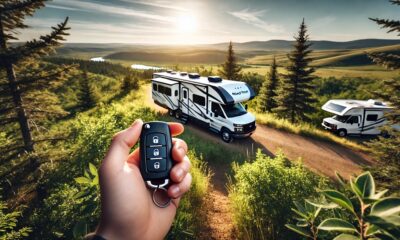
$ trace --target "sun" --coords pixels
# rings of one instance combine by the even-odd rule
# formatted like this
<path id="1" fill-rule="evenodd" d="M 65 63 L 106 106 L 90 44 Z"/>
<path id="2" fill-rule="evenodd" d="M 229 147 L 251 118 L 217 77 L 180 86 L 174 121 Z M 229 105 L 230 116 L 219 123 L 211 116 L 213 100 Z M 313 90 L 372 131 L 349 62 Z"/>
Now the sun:
<path id="1" fill-rule="evenodd" d="M 197 20 L 195 16 L 187 14 L 188 15 L 183 15 L 177 18 L 177 27 L 180 32 L 187 33 L 192 33 L 197 31 Z"/>

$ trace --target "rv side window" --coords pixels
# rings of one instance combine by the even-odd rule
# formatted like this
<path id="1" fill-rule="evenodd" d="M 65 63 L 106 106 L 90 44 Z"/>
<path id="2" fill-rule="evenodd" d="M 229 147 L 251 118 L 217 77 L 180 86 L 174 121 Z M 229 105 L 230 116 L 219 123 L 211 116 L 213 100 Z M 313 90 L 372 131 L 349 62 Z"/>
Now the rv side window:
<path id="1" fill-rule="evenodd" d="M 157 84 L 153 83 L 153 91 L 158 91 L 157 86 Z"/>
<path id="2" fill-rule="evenodd" d="M 164 87 L 166 86 L 159 85 L 158 87 L 158 91 L 163 94 L 165 94 L 169 96 L 171 96 L 171 89 L 168 87 Z"/>
<path id="3" fill-rule="evenodd" d="M 378 117 L 378 115 L 376 114 L 370 114 L 372 115 L 367 115 L 367 121 L 377 121 Z"/>
<path id="4" fill-rule="evenodd" d="M 171 90 L 171 88 L 167 87 L 165 87 L 165 93 L 167 96 L 171 96 L 172 95 Z"/>
<path id="5" fill-rule="evenodd" d="M 204 106 L 205 106 L 205 98 L 201 96 L 194 94 L 193 95 L 193 102 L 199 105 Z"/>
<path id="6" fill-rule="evenodd" d="M 183 96 L 186 100 L 187 96 L 187 91 L 183 91 Z"/>
<path id="7" fill-rule="evenodd" d="M 178 90 L 175 90 L 175 91 L 174 95 L 177 96 L 178 96 Z"/>

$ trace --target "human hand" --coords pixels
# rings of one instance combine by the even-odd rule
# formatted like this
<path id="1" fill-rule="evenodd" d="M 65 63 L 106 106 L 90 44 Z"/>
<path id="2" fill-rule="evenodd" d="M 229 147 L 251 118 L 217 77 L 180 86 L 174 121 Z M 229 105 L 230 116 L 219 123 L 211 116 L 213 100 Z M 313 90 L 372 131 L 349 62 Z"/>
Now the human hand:
<path id="1" fill-rule="evenodd" d="M 147 188 L 141 175 L 139 167 L 140 163 L 139 148 L 135 149 L 130 155 L 129 152 L 139 139 L 143 123 L 141 120 L 136 120 L 130 127 L 118 133 L 114 136 L 108 152 L 103 161 L 99 171 L 99 175 L 101 195 L 101 220 L 98 228 L 95 234 L 109 240 L 142 239 L 163 239 L 168 232 L 172 224 L 181 196 L 189 190 L 192 179 L 189 172 L 190 166 L 190 161 L 186 155 L 187 151 L 187 146 L 185 142 L 179 139 L 172 138 L 172 157 L 175 162 L 175 164 L 171 170 L 170 177 L 173 183 L 168 187 L 168 196 L 172 198 L 171 204 L 165 208 L 160 208 L 155 205 L 152 200 L 152 191 Z M 173 136 L 181 134 L 184 129 L 182 125 L 177 123 L 169 123 L 169 127 Z"/>

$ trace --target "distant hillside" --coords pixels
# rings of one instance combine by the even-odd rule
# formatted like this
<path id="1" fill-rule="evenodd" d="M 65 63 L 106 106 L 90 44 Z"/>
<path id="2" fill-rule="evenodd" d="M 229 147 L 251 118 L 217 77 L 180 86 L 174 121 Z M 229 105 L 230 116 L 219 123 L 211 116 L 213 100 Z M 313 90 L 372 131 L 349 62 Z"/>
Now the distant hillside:
<path id="1" fill-rule="evenodd" d="M 110 54 L 104 57 L 105 59 L 122 60 L 136 61 L 149 62 L 158 62 L 181 63 L 207 63 L 211 64 L 216 63 L 221 63 L 225 60 L 226 54 L 224 51 L 214 50 L 190 50 L 186 51 L 179 51 L 175 53 L 154 51 L 150 52 L 140 51 L 130 51 L 118 52 Z"/>
<path id="2" fill-rule="evenodd" d="M 325 50 L 348 49 L 353 49 L 370 48 L 386 46 L 400 44 L 400 40 L 373 39 L 363 39 L 357 40 L 344 42 L 328 41 L 311 41 L 312 46 L 311 48 L 315 50 Z M 234 43 L 235 49 L 239 51 L 250 50 L 288 50 L 292 48 L 294 41 L 278 40 L 270 40 L 268 41 L 256 41 L 240 43 Z M 218 49 L 222 48 L 226 48 L 229 44 L 227 43 L 210 44 L 209 46 Z"/>

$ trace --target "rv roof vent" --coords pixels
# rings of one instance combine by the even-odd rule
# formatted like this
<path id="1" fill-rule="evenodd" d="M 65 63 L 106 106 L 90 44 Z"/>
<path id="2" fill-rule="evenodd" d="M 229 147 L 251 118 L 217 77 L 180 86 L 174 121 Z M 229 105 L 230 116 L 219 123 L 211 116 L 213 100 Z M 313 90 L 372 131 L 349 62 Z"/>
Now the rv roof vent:
<path id="1" fill-rule="evenodd" d="M 208 79 L 208 81 L 213 82 L 221 82 L 222 80 L 222 78 L 218 76 L 209 76 Z"/>
<path id="2" fill-rule="evenodd" d="M 187 76 L 189 74 L 186 72 L 180 72 L 180 75 L 183 76 Z"/>
<path id="3" fill-rule="evenodd" d="M 167 70 L 167 73 L 171 73 L 173 71 L 171 70 Z"/>
<path id="4" fill-rule="evenodd" d="M 382 106 L 384 106 L 384 103 L 380 101 L 372 100 L 374 99 L 370 99 L 369 98 L 368 103 L 375 105 Z"/>
<path id="5" fill-rule="evenodd" d="M 188 76 L 189 74 L 189 78 L 193 79 L 200 78 L 200 75 L 197 73 L 189 73 Z"/>

